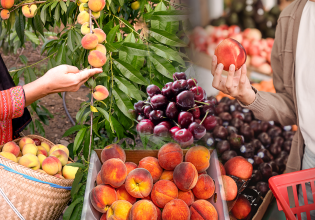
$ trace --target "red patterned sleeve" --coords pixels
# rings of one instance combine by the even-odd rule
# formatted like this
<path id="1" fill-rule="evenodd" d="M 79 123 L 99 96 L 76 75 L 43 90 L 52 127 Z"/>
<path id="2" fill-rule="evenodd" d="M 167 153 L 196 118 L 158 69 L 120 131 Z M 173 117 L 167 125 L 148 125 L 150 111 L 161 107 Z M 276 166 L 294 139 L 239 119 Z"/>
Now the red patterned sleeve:
<path id="1" fill-rule="evenodd" d="M 24 92 L 22 86 L 18 86 L 7 90 L 1 91 L 0 92 L 0 121 L 21 117 L 23 115 L 24 111 L 25 103 L 25 99 Z"/>

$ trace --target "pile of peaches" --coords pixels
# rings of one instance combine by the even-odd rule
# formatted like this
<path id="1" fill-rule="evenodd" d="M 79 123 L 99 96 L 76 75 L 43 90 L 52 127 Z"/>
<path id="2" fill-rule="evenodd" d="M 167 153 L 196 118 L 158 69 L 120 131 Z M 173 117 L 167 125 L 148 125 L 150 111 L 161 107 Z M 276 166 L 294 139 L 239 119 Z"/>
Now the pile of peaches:
<path id="1" fill-rule="evenodd" d="M 14 141 L 6 143 L 3 147 L 0 155 L 19 164 L 34 170 L 54 176 L 58 178 L 65 179 L 74 179 L 78 168 L 76 167 L 66 165 L 72 162 L 68 160 L 69 156 L 69 152 L 68 148 L 64 145 L 58 144 L 52 147 L 45 142 L 43 142 L 36 138 L 32 139 L 28 137 L 23 137 L 17 145 Z"/>
<path id="2" fill-rule="evenodd" d="M 191 148 L 184 154 L 180 146 L 176 143 L 168 143 L 160 148 L 157 158 L 153 157 L 145 157 L 139 161 L 138 165 L 132 162 L 126 162 L 126 156 L 124 151 L 118 144 L 112 144 L 104 148 L 101 154 L 101 159 L 103 163 L 102 167 L 96 178 L 97 185 L 90 193 L 90 199 L 91 203 L 95 209 L 103 214 L 101 220 L 105 219 L 110 220 L 118 219 L 123 220 L 177 220 L 218 219 L 218 214 L 214 206 L 208 201 L 215 193 L 215 185 L 214 180 L 205 172 L 209 169 L 210 150 L 202 146 L 195 146 Z M 246 179 L 250 178 L 253 169 L 251 164 L 241 157 L 232 159 L 224 167 L 219 161 L 225 193 L 225 200 L 228 201 L 234 200 L 237 196 L 237 186 L 234 180 L 225 174 L 236 176 Z M 250 210 L 250 205 L 248 201 L 246 207 L 246 211 Z M 239 212 L 245 208 L 242 205 L 241 208 L 235 211 Z"/>
<path id="3" fill-rule="evenodd" d="M 190 43 L 193 48 L 198 51 L 203 52 L 211 56 L 215 54 L 214 53 L 216 48 L 224 39 L 231 38 L 235 40 L 241 44 L 245 50 L 247 55 L 246 64 L 257 69 L 257 71 L 267 74 L 272 74 L 271 61 L 271 52 L 274 41 L 272 38 L 262 39 L 262 33 L 257 29 L 245 29 L 242 33 L 241 28 L 235 25 L 228 27 L 227 25 L 223 25 L 218 27 L 208 26 L 205 29 L 200 27 L 196 27 L 193 31 L 190 37 Z M 236 50 L 239 48 L 233 48 Z"/>

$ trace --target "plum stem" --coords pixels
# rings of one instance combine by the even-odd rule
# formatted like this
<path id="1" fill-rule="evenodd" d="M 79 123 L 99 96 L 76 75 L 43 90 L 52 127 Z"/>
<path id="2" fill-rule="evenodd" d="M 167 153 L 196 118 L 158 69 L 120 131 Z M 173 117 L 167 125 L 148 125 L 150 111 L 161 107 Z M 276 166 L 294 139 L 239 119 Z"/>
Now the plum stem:
<path id="1" fill-rule="evenodd" d="M 202 102 L 195 100 L 195 102 L 206 105 L 211 105 L 208 103 Z"/>
<path id="2" fill-rule="evenodd" d="M 210 111 L 207 111 L 203 119 L 200 123 L 201 126 L 202 124 L 206 118 L 209 112 Z"/>

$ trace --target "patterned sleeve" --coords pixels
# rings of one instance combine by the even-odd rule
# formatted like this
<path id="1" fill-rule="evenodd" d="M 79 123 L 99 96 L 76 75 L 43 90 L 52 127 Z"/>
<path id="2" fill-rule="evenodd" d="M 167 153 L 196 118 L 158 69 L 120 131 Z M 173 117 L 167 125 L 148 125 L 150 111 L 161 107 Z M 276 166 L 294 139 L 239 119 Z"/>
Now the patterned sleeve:
<path id="1" fill-rule="evenodd" d="M 22 116 L 24 112 L 25 102 L 24 90 L 23 90 L 22 86 L 18 86 L 7 90 L 1 91 L 0 92 L 0 121 L 3 121 L 9 119 L 17 118 Z"/>

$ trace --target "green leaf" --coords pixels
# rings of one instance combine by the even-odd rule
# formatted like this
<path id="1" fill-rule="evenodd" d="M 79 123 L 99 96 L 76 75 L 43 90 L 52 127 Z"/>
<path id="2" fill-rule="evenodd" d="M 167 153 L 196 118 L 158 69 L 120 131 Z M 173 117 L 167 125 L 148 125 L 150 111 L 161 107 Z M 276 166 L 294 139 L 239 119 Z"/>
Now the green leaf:
<path id="1" fill-rule="evenodd" d="M 151 45 L 150 46 L 151 51 L 152 50 L 158 55 L 164 58 L 171 60 L 173 60 L 183 65 L 185 65 L 185 63 L 184 61 L 178 53 L 178 51 L 172 49 L 166 46 L 158 44 L 153 44 Z"/>
<path id="2" fill-rule="evenodd" d="M 19 38 L 21 42 L 21 45 L 25 44 L 24 43 L 24 37 L 25 31 L 24 33 L 25 24 L 24 19 L 25 19 L 22 13 L 18 13 L 18 14 L 15 21 L 15 26 L 17 35 Z"/>
<path id="3" fill-rule="evenodd" d="M 24 65 L 26 65 L 28 61 L 25 55 L 20 55 L 19 57 L 21 61 Z"/>
<path id="4" fill-rule="evenodd" d="M 167 23 L 165 21 L 161 21 L 153 20 L 151 22 L 151 28 L 159 29 L 161 30 L 165 30 Z M 163 2 L 159 2 L 161 3 L 158 3 L 154 10 L 155 12 L 160 11 L 166 11 L 167 9 L 164 3 Z"/>
<path id="5" fill-rule="evenodd" d="M 155 67 L 155 69 L 163 75 L 167 77 L 168 78 L 172 79 L 172 74 L 177 71 L 176 70 L 168 61 L 161 57 L 154 54 L 153 55 L 149 57 L 150 61 L 152 62 Z"/>
<path id="6" fill-rule="evenodd" d="M 116 48 L 111 44 L 107 42 L 108 43 L 105 43 L 106 50 L 110 52 L 118 52 L 117 48 Z"/>
<path id="7" fill-rule="evenodd" d="M 52 5 L 51 6 L 51 11 L 55 8 L 59 1 L 54 1 Z"/>
<path id="8" fill-rule="evenodd" d="M 86 130 L 87 132 L 87 127 L 83 127 L 85 128 L 80 129 L 75 138 L 74 143 L 74 150 L 72 150 L 76 153 L 77 150 L 81 144 L 85 135 Z M 77 153 L 79 153 L 78 151 Z"/>
<path id="9" fill-rule="evenodd" d="M 90 148 L 90 133 L 88 132 L 86 132 L 86 135 L 84 143 L 83 151 L 83 155 L 86 160 L 88 160 Z M 93 149 L 94 139 L 92 134 L 91 149 L 91 150 Z"/>
<path id="10" fill-rule="evenodd" d="M 177 21 L 187 20 L 188 16 L 188 12 L 187 11 L 179 10 L 170 10 L 166 11 L 158 11 L 154 12 L 152 16 L 149 18 L 152 20 L 156 20 L 164 22 Z"/>
<path id="11" fill-rule="evenodd" d="M 115 39 L 116 34 L 118 31 L 120 27 L 120 25 L 116 25 L 115 27 L 111 29 L 111 30 L 107 36 L 106 39 L 108 43 L 112 43 Z"/>
<path id="12" fill-rule="evenodd" d="M 65 166 L 67 166 L 78 167 L 83 169 L 86 167 L 81 163 L 75 162 L 77 163 L 70 163 Z"/>
<path id="13" fill-rule="evenodd" d="M 43 24 L 40 17 L 39 13 L 37 13 L 34 18 L 33 20 L 35 29 L 37 31 L 43 36 L 44 36 L 43 28 Z"/>
<path id="14" fill-rule="evenodd" d="M 67 7 L 65 2 L 61 1 L 60 0 L 60 5 L 63 11 L 66 12 L 67 12 Z"/>
<path id="15" fill-rule="evenodd" d="M 63 220 L 70 220 L 72 214 L 74 209 L 76 206 L 78 204 L 84 201 L 82 201 L 82 198 L 77 198 L 76 200 L 72 202 L 63 215 Z"/>
<path id="16" fill-rule="evenodd" d="M 133 105 L 127 95 L 124 93 L 119 89 L 115 87 L 114 86 L 113 94 L 115 98 L 116 102 L 117 105 L 120 110 L 129 118 L 133 120 L 134 118 L 130 112 L 133 108 Z"/>
<path id="17" fill-rule="evenodd" d="M 113 126 L 112 121 L 109 116 L 108 112 L 107 112 L 103 109 L 99 107 L 96 107 L 101 114 L 105 117 L 106 121 L 108 121 L 110 125 L 112 132 L 116 131 L 115 130 Z"/>
<path id="18" fill-rule="evenodd" d="M 127 80 L 121 77 L 117 76 L 114 79 L 118 86 L 120 90 L 127 94 L 129 96 L 137 100 L 141 100 L 142 98 L 139 93 L 139 90 L 131 83 Z"/>
<path id="19" fill-rule="evenodd" d="M 103 28 L 103 30 L 106 34 L 107 36 L 112 28 L 113 28 L 114 24 L 113 20 L 109 21 Z"/>
<path id="20" fill-rule="evenodd" d="M 33 33 L 27 30 L 26 29 L 25 34 L 29 39 L 30 41 L 37 45 L 41 44 L 40 43 L 40 41 L 37 36 Z"/>
<path id="21" fill-rule="evenodd" d="M 120 7 L 121 6 L 125 5 L 124 4 L 124 0 L 119 0 Z"/>
<path id="22" fill-rule="evenodd" d="M 146 57 L 140 56 L 134 56 L 134 57 L 131 63 L 137 70 L 140 70 L 143 66 L 145 58 Z"/>
<path id="23" fill-rule="evenodd" d="M 32 120 L 28 126 L 30 129 L 30 133 L 33 134 L 35 133 L 35 129 L 33 121 Z"/>
<path id="24" fill-rule="evenodd" d="M 39 120 L 35 119 L 35 125 L 37 130 L 41 135 L 41 136 L 45 137 L 45 131 L 43 127 L 43 126 Z"/>
<path id="25" fill-rule="evenodd" d="M 150 31 L 150 35 L 156 39 L 158 41 L 162 43 L 170 46 L 181 47 L 185 47 L 186 45 L 186 43 L 178 38 L 178 37 L 165 31 L 160 30 L 151 28 Z"/>
<path id="26" fill-rule="evenodd" d="M 75 194 L 79 189 L 79 187 L 78 186 L 82 179 L 83 175 L 83 173 L 81 169 L 79 169 L 76 174 L 75 177 L 75 178 L 72 185 L 71 194 L 72 199 Z"/>
<path id="27" fill-rule="evenodd" d="M 43 23 L 45 25 L 47 17 L 47 11 L 43 8 L 41 11 L 40 16 Z"/>
<path id="28" fill-rule="evenodd" d="M 62 137 L 66 137 L 74 133 L 75 132 L 80 130 L 80 128 L 81 130 L 83 126 L 81 125 L 76 125 L 70 128 L 64 133 Z"/>
<path id="29" fill-rule="evenodd" d="M 98 117 L 93 119 L 93 124 L 92 128 L 95 134 L 100 137 L 99 133 L 98 132 L 98 125 L 99 119 L 102 117 Z"/>
<path id="30" fill-rule="evenodd" d="M 119 139 L 124 137 L 125 128 L 124 130 L 124 128 L 117 119 L 113 116 L 111 116 L 111 122 L 114 128 L 114 130 L 116 133 Z"/>
<path id="31" fill-rule="evenodd" d="M 84 106 L 80 108 L 81 109 L 77 112 L 76 116 L 76 120 L 78 124 L 79 123 L 85 111 L 85 110 L 88 106 L 89 105 L 84 105 Z"/>
<path id="32" fill-rule="evenodd" d="M 51 113 L 50 113 L 48 109 L 41 105 L 41 108 L 47 113 L 50 118 L 54 118 L 53 114 Z"/>
<path id="33" fill-rule="evenodd" d="M 71 29 L 68 33 L 68 36 L 67 45 L 70 49 L 73 53 L 74 52 L 73 41 L 74 43 L 75 35 Z"/>
<path id="34" fill-rule="evenodd" d="M 118 18 L 122 21 L 120 22 L 122 22 L 132 30 L 135 31 L 134 27 L 127 21 L 123 18 L 121 17 Z"/>
<path id="35" fill-rule="evenodd" d="M 120 48 L 118 48 L 122 51 L 127 52 L 128 55 L 147 56 L 151 53 L 149 52 L 147 46 L 143 44 L 127 42 L 124 42 Z"/>
<path id="36" fill-rule="evenodd" d="M 57 5 L 55 9 L 55 12 L 54 17 L 56 21 L 59 21 L 60 17 L 60 5 Z"/>
<path id="37" fill-rule="evenodd" d="M 58 49 L 58 52 L 56 58 L 56 64 L 58 65 L 62 64 L 62 60 L 64 60 L 64 58 L 63 58 L 65 55 L 64 50 L 64 46 L 60 46 L 62 47 Z"/>
<path id="38" fill-rule="evenodd" d="M 147 81 L 145 79 L 138 70 L 137 70 L 131 65 L 121 60 L 117 59 L 114 61 L 115 66 L 119 69 L 123 76 L 124 76 L 128 79 L 136 83 L 143 85 L 147 85 Z"/>

